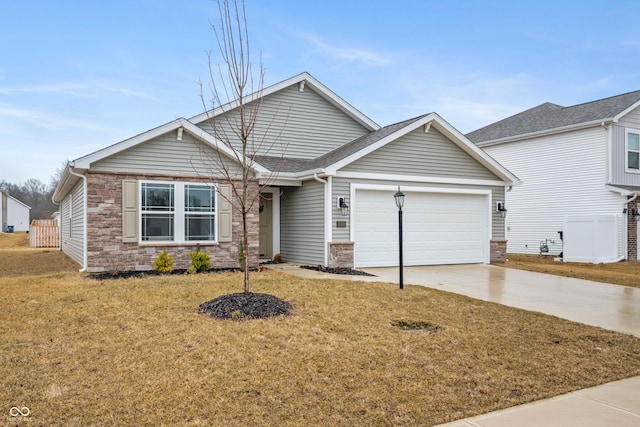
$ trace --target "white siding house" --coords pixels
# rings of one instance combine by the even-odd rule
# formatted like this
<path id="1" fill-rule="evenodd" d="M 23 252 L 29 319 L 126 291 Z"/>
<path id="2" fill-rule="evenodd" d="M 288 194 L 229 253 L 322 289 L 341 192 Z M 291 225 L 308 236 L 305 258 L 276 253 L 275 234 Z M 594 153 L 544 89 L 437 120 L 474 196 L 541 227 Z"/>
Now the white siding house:
<path id="1" fill-rule="evenodd" d="M 599 248 L 578 248 L 568 244 L 567 238 L 577 240 L 576 230 L 565 234 L 567 224 L 590 218 L 606 218 L 610 228 L 604 242 L 593 239 L 580 240 L 583 246 L 591 244 L 601 246 L 611 245 L 613 249 L 604 257 L 594 257 L 591 262 L 612 262 L 624 259 L 638 260 L 638 251 L 636 214 L 638 210 L 637 199 L 640 189 L 640 170 L 626 166 L 629 149 L 626 137 L 630 125 L 637 124 L 640 116 L 640 91 L 569 107 L 546 103 L 468 134 L 469 138 L 517 176 L 522 183 L 507 193 L 506 204 L 507 209 L 506 226 L 507 249 L 509 253 L 540 254 L 542 245 L 547 247 L 551 255 L 564 255 L 565 260 L 577 260 L 582 254 L 574 254 L 574 250 L 597 254 Z M 599 233 L 586 227 L 581 233 Z M 563 231 L 564 243 L 560 238 L 559 231 Z M 562 253 L 568 247 L 570 253 Z"/>
<path id="2" fill-rule="evenodd" d="M 14 231 L 15 232 L 25 232 L 29 230 L 30 220 L 30 207 L 16 199 L 3 190 L 0 190 L 1 207 L 0 212 L 0 232 Z"/>

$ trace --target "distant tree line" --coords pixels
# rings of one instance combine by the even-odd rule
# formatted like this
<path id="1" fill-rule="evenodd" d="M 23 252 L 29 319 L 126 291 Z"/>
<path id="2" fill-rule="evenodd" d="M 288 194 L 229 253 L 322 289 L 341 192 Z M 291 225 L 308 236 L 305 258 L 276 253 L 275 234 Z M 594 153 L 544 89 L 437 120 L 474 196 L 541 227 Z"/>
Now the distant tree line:
<path id="1" fill-rule="evenodd" d="M 0 189 L 6 191 L 10 196 L 31 207 L 30 216 L 31 219 L 49 219 L 53 213 L 59 210 L 58 206 L 52 202 L 52 196 L 58 183 L 64 169 L 64 166 L 56 171 L 55 175 L 51 177 L 51 181 L 49 185 L 44 184 L 42 181 L 32 178 L 22 183 L 12 183 L 4 180 L 0 181 Z"/>

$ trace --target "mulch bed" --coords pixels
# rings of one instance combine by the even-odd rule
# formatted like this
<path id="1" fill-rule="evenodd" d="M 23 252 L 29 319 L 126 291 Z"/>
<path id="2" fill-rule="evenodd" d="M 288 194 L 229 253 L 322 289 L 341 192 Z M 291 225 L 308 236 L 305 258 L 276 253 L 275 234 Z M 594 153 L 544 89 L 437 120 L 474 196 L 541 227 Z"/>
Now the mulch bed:
<path id="1" fill-rule="evenodd" d="M 231 319 L 235 320 L 248 319 L 259 319 L 290 314 L 292 309 L 291 304 L 272 295 L 260 293 L 236 293 L 232 294 L 226 294 L 201 304 L 198 311 L 218 319 Z"/>
<path id="2" fill-rule="evenodd" d="M 137 271 L 133 270 L 110 272 L 91 273 L 88 277 L 92 279 L 99 280 L 124 279 L 129 278 L 142 278 L 151 276 L 172 275 L 188 274 L 186 269 L 175 269 L 169 273 L 160 273 L 154 270 Z M 242 271 L 238 268 L 213 268 L 196 274 L 218 273 L 223 272 L 235 272 Z M 259 271 L 259 267 L 254 269 L 250 269 L 250 271 Z"/>
<path id="3" fill-rule="evenodd" d="M 334 274 L 351 275 L 367 276 L 371 276 L 375 277 L 375 275 L 367 273 L 363 271 L 354 269 L 344 268 L 331 268 L 320 265 L 315 266 L 309 265 L 301 265 L 300 268 L 319 271 L 322 272 Z"/>

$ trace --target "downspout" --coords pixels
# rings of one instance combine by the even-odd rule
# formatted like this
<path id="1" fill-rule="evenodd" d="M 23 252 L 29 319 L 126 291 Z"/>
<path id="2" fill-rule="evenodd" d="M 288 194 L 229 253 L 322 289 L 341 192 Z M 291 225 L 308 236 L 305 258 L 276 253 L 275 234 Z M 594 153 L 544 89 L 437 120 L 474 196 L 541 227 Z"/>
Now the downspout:
<path id="1" fill-rule="evenodd" d="M 83 180 L 83 223 L 84 230 L 83 245 L 83 267 L 78 271 L 81 273 L 86 272 L 88 267 L 88 238 L 87 227 L 88 223 L 87 216 L 87 181 L 86 176 L 73 171 L 73 164 L 69 169 L 70 174 L 79 177 Z"/>
<path id="2" fill-rule="evenodd" d="M 324 184 L 324 218 L 325 216 L 324 226 L 325 230 L 324 235 L 324 255 L 324 266 L 328 266 L 328 242 L 330 241 L 332 220 L 331 215 L 331 196 L 330 192 L 331 182 L 331 176 L 326 180 L 319 178 L 317 173 L 314 173 L 313 178 L 317 181 Z"/>
<path id="3" fill-rule="evenodd" d="M 602 122 L 601 125 L 605 130 L 607 135 L 607 183 L 610 184 L 612 183 L 612 169 L 613 171 L 612 162 L 612 135 L 613 129 L 611 125 L 608 125 L 604 122 Z"/>

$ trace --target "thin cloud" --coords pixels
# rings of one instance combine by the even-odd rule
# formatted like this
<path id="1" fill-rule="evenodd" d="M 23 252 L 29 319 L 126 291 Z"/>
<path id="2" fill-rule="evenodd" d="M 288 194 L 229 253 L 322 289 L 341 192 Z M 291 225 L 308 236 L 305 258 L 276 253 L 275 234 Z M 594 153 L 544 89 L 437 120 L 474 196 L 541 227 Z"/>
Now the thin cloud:
<path id="1" fill-rule="evenodd" d="M 158 101 L 158 98 L 141 92 L 128 89 L 104 85 L 102 89 L 108 92 L 116 93 L 147 100 Z"/>
<path id="2" fill-rule="evenodd" d="M 25 123 L 32 126 L 53 130 L 68 129 L 70 128 L 97 131 L 102 128 L 92 123 L 66 117 L 54 114 L 33 110 L 27 110 L 5 105 L 0 105 L 0 118 L 9 118 L 13 120 Z"/>
<path id="3" fill-rule="evenodd" d="M 8 87 L 0 87 L 0 94 L 33 93 L 50 93 L 68 95 L 76 97 L 90 98 L 94 96 L 87 93 L 87 85 L 80 83 L 58 83 L 56 84 L 36 85 L 32 85 Z"/>
<path id="4" fill-rule="evenodd" d="M 358 48 L 334 46 L 328 44 L 315 35 L 303 34 L 302 38 L 306 40 L 315 46 L 315 51 L 331 58 L 344 64 L 351 63 L 360 63 L 367 66 L 376 67 L 384 66 L 392 62 L 391 60 L 383 55 L 373 51 Z"/>

